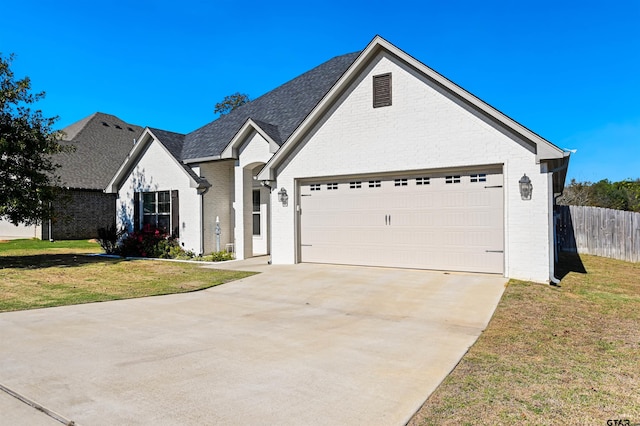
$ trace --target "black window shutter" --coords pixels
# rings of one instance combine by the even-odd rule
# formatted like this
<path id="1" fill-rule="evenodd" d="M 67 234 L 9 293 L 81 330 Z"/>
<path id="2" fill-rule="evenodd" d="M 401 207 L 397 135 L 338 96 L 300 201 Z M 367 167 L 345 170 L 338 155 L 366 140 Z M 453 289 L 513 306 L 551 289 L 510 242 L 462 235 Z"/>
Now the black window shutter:
<path id="1" fill-rule="evenodd" d="M 171 190 L 171 221 L 173 228 L 173 237 L 179 238 L 180 223 L 179 214 L 179 203 L 178 190 Z"/>
<path id="2" fill-rule="evenodd" d="M 140 206 L 140 193 L 138 192 L 134 192 L 134 202 L 133 200 L 134 206 L 133 228 L 136 232 L 140 230 L 141 217 Z"/>
<path id="3" fill-rule="evenodd" d="M 392 103 L 391 72 L 386 74 L 378 75 L 373 77 L 373 107 L 376 108 L 381 107 L 393 105 Z"/>

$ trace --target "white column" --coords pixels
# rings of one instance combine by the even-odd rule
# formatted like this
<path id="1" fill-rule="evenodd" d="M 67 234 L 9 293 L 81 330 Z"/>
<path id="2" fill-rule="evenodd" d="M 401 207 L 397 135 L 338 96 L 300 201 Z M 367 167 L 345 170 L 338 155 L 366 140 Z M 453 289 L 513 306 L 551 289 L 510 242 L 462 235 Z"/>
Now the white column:
<path id="1" fill-rule="evenodd" d="M 253 200 L 252 196 L 253 186 L 253 171 L 246 167 L 243 171 L 243 179 L 242 183 L 243 193 L 243 222 L 244 224 L 243 231 L 244 243 L 243 241 L 244 258 L 249 258 L 253 256 L 253 212 L 252 214 L 253 206 Z"/>
<path id="2" fill-rule="evenodd" d="M 239 165 L 234 166 L 234 179 L 235 183 L 234 200 L 233 204 L 234 210 L 234 246 L 236 259 L 245 259 L 245 247 L 244 230 L 245 226 L 244 217 L 244 175 L 242 167 Z"/>

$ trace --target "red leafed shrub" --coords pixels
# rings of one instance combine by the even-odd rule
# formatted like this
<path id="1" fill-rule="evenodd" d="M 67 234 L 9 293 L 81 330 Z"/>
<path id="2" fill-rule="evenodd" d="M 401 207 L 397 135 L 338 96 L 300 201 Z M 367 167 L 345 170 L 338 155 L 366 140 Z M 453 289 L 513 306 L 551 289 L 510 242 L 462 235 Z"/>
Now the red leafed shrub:
<path id="1" fill-rule="evenodd" d="M 174 258 L 178 252 L 182 251 L 176 239 L 156 229 L 146 228 L 141 231 L 137 231 L 129 234 L 123 239 L 119 247 L 119 254 L 124 257 L 140 257 L 163 258 Z"/>

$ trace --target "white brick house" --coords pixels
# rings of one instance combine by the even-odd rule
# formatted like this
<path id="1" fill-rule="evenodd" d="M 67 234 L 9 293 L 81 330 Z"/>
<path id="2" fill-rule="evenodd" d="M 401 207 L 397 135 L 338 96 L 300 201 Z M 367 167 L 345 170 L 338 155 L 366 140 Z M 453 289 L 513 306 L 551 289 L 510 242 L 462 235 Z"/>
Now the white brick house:
<path id="1" fill-rule="evenodd" d="M 183 136 L 148 128 L 106 190 L 118 193 L 120 223 L 136 226 L 144 220 L 138 213 L 143 203 L 135 192 L 148 194 L 173 191 L 171 223 L 185 247 L 200 253 L 215 250 L 215 219 L 220 219 L 222 245 L 233 244 L 238 259 L 269 253 L 274 264 L 315 262 L 496 273 L 509 277 L 543 282 L 553 280 L 554 258 L 553 198 L 562 192 L 570 155 L 517 123 L 378 36 L 362 52 L 337 57 L 194 132 Z M 526 175 L 533 186 L 532 197 L 522 197 L 519 181 Z"/>

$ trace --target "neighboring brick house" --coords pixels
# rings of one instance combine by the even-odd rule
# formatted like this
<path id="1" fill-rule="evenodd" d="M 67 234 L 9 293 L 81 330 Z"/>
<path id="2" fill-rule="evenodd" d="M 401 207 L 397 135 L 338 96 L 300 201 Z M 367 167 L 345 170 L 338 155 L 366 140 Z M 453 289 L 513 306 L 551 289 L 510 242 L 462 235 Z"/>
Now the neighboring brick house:
<path id="1" fill-rule="evenodd" d="M 62 197 L 63 201 L 54 202 L 55 217 L 36 226 L 16 226 L 6 222 L 0 222 L 0 238 L 15 238 L 19 237 L 49 239 L 88 239 L 97 237 L 97 228 L 115 225 L 115 217 L 116 195 L 103 192 L 106 186 L 124 160 L 134 144 L 134 140 L 139 137 L 143 129 L 139 126 L 129 124 L 112 115 L 97 112 L 63 129 L 65 136 L 62 143 L 75 146 L 74 151 L 56 156 L 54 162 L 61 166 L 57 171 L 64 189 Z"/>
<path id="2" fill-rule="evenodd" d="M 270 253 L 272 264 L 313 262 L 494 273 L 508 277 L 542 282 L 554 281 L 554 200 L 563 190 L 570 154 L 540 137 L 380 37 L 375 37 L 362 52 L 336 57 L 187 135 L 147 128 L 105 190 L 117 195 L 117 221 L 131 229 L 155 223 L 177 235 L 184 247 L 201 254 L 217 249 L 215 229 L 219 221 L 221 248 L 233 245 L 238 259 Z"/>

